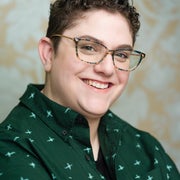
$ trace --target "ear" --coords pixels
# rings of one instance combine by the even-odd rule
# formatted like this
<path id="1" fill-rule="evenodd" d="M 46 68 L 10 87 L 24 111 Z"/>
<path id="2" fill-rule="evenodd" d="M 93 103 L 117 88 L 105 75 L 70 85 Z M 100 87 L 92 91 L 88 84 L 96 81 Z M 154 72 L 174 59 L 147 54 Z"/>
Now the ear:
<path id="1" fill-rule="evenodd" d="M 43 65 L 46 72 L 49 72 L 51 70 L 53 58 L 54 56 L 54 52 L 52 43 L 50 39 L 46 37 L 44 37 L 40 39 L 38 46 L 39 54 Z"/>

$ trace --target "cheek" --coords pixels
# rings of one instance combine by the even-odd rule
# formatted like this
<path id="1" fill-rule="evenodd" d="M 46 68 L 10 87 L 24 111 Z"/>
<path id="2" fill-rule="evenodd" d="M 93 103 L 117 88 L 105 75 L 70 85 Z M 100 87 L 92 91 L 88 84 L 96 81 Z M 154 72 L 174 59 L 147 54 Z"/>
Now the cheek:
<path id="1" fill-rule="evenodd" d="M 56 60 L 58 61 L 59 71 L 66 71 L 64 70 L 70 71 L 74 71 L 72 70 L 76 69 L 78 61 L 76 55 L 73 48 L 72 50 L 61 49 L 60 50 L 58 53 L 57 59 Z M 67 53 L 64 53 L 65 52 Z"/>
<path id="2" fill-rule="evenodd" d="M 77 59 L 72 53 L 62 53 L 55 59 L 54 60 L 55 62 L 53 66 L 55 74 L 56 77 L 54 78 L 58 79 L 66 84 L 71 81 L 72 83 L 76 77 L 77 74 L 81 71 L 82 71 L 83 67 L 82 66 L 82 62 Z"/>
<path id="3" fill-rule="evenodd" d="M 129 74 L 131 73 L 117 70 L 120 72 L 117 72 L 118 80 L 119 84 L 125 86 L 126 86 L 126 83 L 127 85 L 129 78 Z"/>

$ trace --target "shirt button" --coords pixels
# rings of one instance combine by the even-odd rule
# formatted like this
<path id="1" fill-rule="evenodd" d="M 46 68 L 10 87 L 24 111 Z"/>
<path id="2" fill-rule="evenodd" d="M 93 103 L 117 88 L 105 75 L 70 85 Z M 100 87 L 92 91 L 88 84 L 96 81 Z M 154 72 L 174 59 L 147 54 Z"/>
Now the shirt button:
<path id="1" fill-rule="evenodd" d="M 62 133 L 62 135 L 66 136 L 67 135 L 67 131 L 65 130 L 63 130 Z"/>

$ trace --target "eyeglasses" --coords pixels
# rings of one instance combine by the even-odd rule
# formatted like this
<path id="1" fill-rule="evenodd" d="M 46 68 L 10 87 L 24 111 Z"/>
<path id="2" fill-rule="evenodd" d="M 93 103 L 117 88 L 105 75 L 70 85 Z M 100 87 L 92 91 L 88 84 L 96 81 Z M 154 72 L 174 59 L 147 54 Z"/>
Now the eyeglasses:
<path id="1" fill-rule="evenodd" d="M 132 49 L 128 47 L 126 48 L 122 48 L 115 50 L 110 50 L 104 45 L 99 42 L 96 41 L 88 38 L 82 38 L 76 37 L 74 38 L 63 35 L 57 34 L 55 34 L 51 36 L 51 38 L 56 37 L 60 37 L 69 39 L 74 41 L 75 43 L 76 56 L 82 61 L 83 61 L 90 64 L 98 64 L 103 61 L 103 59 L 108 55 L 106 54 L 111 54 L 114 66 L 119 70 L 124 71 L 132 71 L 136 69 L 140 64 L 141 63 L 143 58 L 145 58 L 145 54 L 141 52 L 136 50 L 132 50 Z"/>

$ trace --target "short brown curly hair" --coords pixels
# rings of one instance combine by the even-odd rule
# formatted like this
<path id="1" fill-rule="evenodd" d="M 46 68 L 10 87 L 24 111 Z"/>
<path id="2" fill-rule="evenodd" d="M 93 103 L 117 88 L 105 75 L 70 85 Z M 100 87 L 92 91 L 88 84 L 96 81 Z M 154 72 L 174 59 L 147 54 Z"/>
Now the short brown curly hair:
<path id="1" fill-rule="evenodd" d="M 54 34 L 63 34 L 64 31 L 69 28 L 73 27 L 79 18 L 81 18 L 84 14 L 86 12 L 94 10 L 105 10 L 111 13 L 119 13 L 124 16 L 129 24 L 130 29 L 132 34 L 133 42 L 134 43 L 136 39 L 137 33 L 140 27 L 139 14 L 136 10 L 136 8 L 132 5 L 130 5 L 129 0 L 56 0 L 55 2 L 50 5 L 50 11 L 49 22 L 46 36 L 50 38 Z M 56 49 L 59 41 L 56 39 L 52 39 L 54 45 L 55 51 Z"/>

